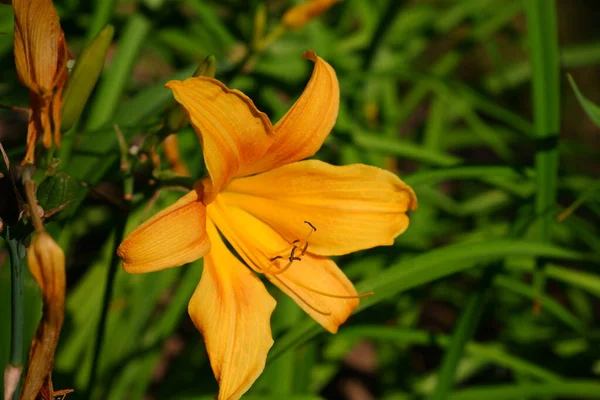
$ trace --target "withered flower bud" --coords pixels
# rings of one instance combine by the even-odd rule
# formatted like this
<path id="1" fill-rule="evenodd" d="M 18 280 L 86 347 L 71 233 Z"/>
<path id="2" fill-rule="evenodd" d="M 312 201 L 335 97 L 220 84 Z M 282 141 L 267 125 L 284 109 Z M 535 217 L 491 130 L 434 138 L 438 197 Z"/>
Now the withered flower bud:
<path id="1" fill-rule="evenodd" d="M 27 258 L 29 269 L 41 288 L 43 301 L 43 314 L 31 346 L 27 372 L 22 391 L 21 399 L 35 399 L 53 369 L 54 363 L 54 356 L 64 318 L 65 288 L 65 259 L 63 251 L 48 233 L 44 231 L 36 233 L 27 251 Z"/>

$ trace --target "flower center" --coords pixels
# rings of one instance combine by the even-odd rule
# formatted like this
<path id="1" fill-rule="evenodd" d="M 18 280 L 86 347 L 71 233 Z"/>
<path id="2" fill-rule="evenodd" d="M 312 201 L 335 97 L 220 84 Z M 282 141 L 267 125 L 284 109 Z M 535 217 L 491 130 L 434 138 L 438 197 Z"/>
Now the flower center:
<path id="1" fill-rule="evenodd" d="M 291 249 L 287 248 L 279 252 L 274 256 L 269 259 L 269 267 L 263 271 L 264 274 L 276 279 L 283 284 L 297 296 L 302 299 L 300 295 L 281 280 L 278 276 L 282 274 L 294 265 L 300 263 L 308 248 L 309 244 L 309 240 L 312 234 L 318 230 L 310 221 L 304 221 L 310 228 L 308 233 L 303 240 L 297 239 L 293 241 Z M 313 293 L 327 297 L 342 299 L 356 299 L 371 296 L 374 292 L 368 292 L 363 294 L 353 295 L 342 295 L 330 293 L 315 289 L 295 280 L 290 277 L 285 278 L 295 285 Z M 324 315 L 330 315 L 331 313 L 318 309 L 313 306 L 307 301 L 304 302 L 316 311 Z M 287 259 L 287 263 L 282 267 L 280 266 L 281 262 L 279 260 Z"/>

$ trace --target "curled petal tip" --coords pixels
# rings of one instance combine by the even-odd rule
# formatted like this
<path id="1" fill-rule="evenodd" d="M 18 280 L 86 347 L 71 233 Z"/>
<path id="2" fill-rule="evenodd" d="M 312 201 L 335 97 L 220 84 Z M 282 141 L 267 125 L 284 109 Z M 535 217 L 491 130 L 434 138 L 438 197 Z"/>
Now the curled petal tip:
<path id="1" fill-rule="evenodd" d="M 409 204 L 407 208 L 412 211 L 414 211 L 418 209 L 418 202 L 416 194 L 412 188 L 412 187 L 406 185 L 405 189 L 407 192 L 409 199 Z"/>
<path id="2" fill-rule="evenodd" d="M 165 83 L 165 87 L 171 89 L 172 89 L 176 87 L 180 86 L 184 83 L 182 81 L 176 80 L 172 80 Z"/>
<path id="3" fill-rule="evenodd" d="M 318 58 L 318 56 L 315 51 L 311 50 L 306 50 L 302 55 L 303 58 L 316 62 Z"/>

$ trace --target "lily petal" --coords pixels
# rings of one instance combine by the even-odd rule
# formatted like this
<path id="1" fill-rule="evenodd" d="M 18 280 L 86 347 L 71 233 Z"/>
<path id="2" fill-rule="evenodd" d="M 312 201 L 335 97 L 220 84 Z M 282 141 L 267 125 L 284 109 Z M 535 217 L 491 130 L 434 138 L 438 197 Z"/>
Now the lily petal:
<path id="1" fill-rule="evenodd" d="M 210 249 L 210 241 L 205 231 L 206 217 L 205 206 L 201 201 L 196 191 L 192 190 L 176 202 L 158 213 L 138 227 L 126 237 L 119 247 L 117 251 L 123 262 L 123 268 L 130 273 L 144 273 L 182 265 L 197 260 L 206 254 Z"/>
<path id="2" fill-rule="evenodd" d="M 205 77 L 195 77 L 180 81 L 170 81 L 165 85 L 172 90 L 176 100 L 181 104 L 188 114 L 191 122 L 202 144 L 205 162 L 210 176 L 211 184 L 205 185 L 205 204 L 211 203 L 217 193 L 234 177 L 248 175 L 256 161 L 264 155 L 268 148 L 273 127 L 267 116 L 256 108 L 251 99 L 239 91 L 229 89 L 219 81 Z"/>
<path id="3" fill-rule="evenodd" d="M 313 155 L 318 151 L 335 124 L 338 115 L 339 107 L 340 90 L 336 74 L 332 67 L 313 51 L 307 51 L 302 56 L 314 62 L 314 67 L 312 75 L 303 93 L 288 112 L 275 126 L 275 131 L 272 144 L 264 157 L 260 159 L 253 169 L 253 173 L 261 172 L 304 159 Z"/>
<path id="4" fill-rule="evenodd" d="M 253 176 L 234 180 L 220 196 L 227 205 L 239 207 L 268 224 L 288 241 L 303 240 L 312 229 L 305 221 L 310 222 L 317 230 L 310 235 L 308 251 L 321 255 L 340 255 L 377 246 L 393 244 L 394 238 L 406 230 L 410 222 L 406 212 L 417 208 L 417 200 L 413 189 L 391 172 L 374 167 L 360 164 L 344 166 L 335 166 L 316 160 L 308 160 L 291 164 Z"/>
<path id="5" fill-rule="evenodd" d="M 221 193 L 207 208 L 208 215 L 246 263 L 255 270 L 261 272 L 285 293 L 289 295 L 314 319 L 330 332 L 335 333 L 339 327 L 359 304 L 358 299 L 349 299 L 337 298 L 317 293 L 321 292 L 339 296 L 356 296 L 356 292 L 352 284 L 334 262 L 326 258 L 307 253 L 302 256 L 302 261 L 297 261 L 283 273 L 274 274 L 284 268 L 293 245 L 282 237 L 270 227 L 259 219 L 238 207 L 226 206 L 220 201 Z M 283 255 L 281 259 L 270 261 L 277 255 Z"/>
<path id="6" fill-rule="evenodd" d="M 276 303 L 258 278 L 229 252 L 215 228 L 209 221 L 207 229 L 213 246 L 211 252 L 205 257 L 202 278 L 189 303 L 188 311 L 196 327 L 203 335 L 212 368 L 220 386 L 218 400 L 239 399 L 249 388 L 262 372 L 265 365 L 267 354 L 273 343 L 270 325 L 270 317 Z"/>

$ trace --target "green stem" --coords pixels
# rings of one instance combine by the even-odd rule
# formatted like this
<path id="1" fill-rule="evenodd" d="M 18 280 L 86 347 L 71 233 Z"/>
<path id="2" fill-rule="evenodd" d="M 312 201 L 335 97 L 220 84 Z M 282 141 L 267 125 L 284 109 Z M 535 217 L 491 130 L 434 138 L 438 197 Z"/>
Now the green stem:
<path id="1" fill-rule="evenodd" d="M 10 236 L 10 227 L 6 226 L 6 239 L 9 247 L 11 267 L 11 325 L 10 364 L 16 367 L 23 365 L 23 338 L 24 316 L 23 296 L 24 290 L 24 278 L 23 269 L 25 254 L 25 246 L 17 239 Z M 17 386 L 13 398 L 17 399 L 19 390 Z"/>
<path id="2" fill-rule="evenodd" d="M 98 381 L 98 370 L 100 357 L 104 335 L 107 323 L 108 312 L 113 293 L 115 279 L 120 260 L 116 252 L 116 249 L 122 240 L 125 232 L 127 218 L 126 214 L 117 219 L 117 225 L 114 238 L 114 245 L 110 265 L 108 270 L 104 294 L 102 308 L 99 321 L 96 332 L 90 379 L 87 386 L 85 398 L 91 398 L 92 390 L 96 387 L 102 386 L 93 384 Z"/>
<path id="3" fill-rule="evenodd" d="M 115 0 L 95 0 L 94 12 L 92 14 L 92 20 L 88 28 L 86 36 L 86 40 L 88 43 L 101 31 L 103 27 L 107 25 L 110 21 L 117 1 Z"/>
<path id="4" fill-rule="evenodd" d="M 377 25 L 377 27 L 371 38 L 366 54 L 363 60 L 362 71 L 370 71 L 376 56 L 383 43 L 383 40 L 388 32 L 389 32 L 398 13 L 402 9 L 403 1 L 393 0 L 388 3 L 387 7 L 381 14 L 381 20 Z"/>
<path id="5" fill-rule="evenodd" d="M 438 377 L 438 381 L 435 389 L 429 398 L 431 400 L 439 400 L 446 399 L 452 390 L 458 365 L 463 356 L 466 345 L 470 342 L 478 326 L 485 307 L 485 300 L 487 296 L 488 290 L 498 270 L 498 265 L 487 267 L 482 276 L 475 292 L 470 295 L 469 299 L 464 311 L 460 317 L 453 335 L 450 341 L 448 349 L 444 356 Z"/>
<path id="6" fill-rule="evenodd" d="M 555 0 L 528 0 L 525 7 L 529 34 L 530 56 L 533 71 L 532 80 L 533 108 L 534 120 L 534 132 L 538 145 L 535 157 L 536 183 L 537 188 L 535 202 L 536 215 L 539 219 L 538 230 L 539 240 L 543 242 L 551 242 L 551 234 L 554 221 L 554 207 L 556 200 L 558 167 L 559 163 L 558 142 L 560 123 L 560 108 L 559 51 L 556 16 Z M 544 260 L 538 259 L 538 267 L 534 275 L 534 287 L 540 295 L 545 285 Z"/>
<path id="7" fill-rule="evenodd" d="M 271 392 L 281 398 L 288 398 L 295 392 L 295 381 L 298 370 L 297 351 L 289 351 L 284 354 L 271 365 L 272 375 L 272 382 L 270 386 Z M 288 330 L 293 328 L 294 324 L 299 320 L 302 315 L 301 310 L 290 297 L 285 296 L 279 300 L 278 305 L 279 309 L 275 317 L 280 328 Z"/>
<path id="8" fill-rule="evenodd" d="M 115 112 L 118 108 L 135 63 L 142 48 L 147 42 L 147 38 L 152 26 L 150 19 L 146 16 L 140 13 L 135 13 L 130 16 L 119 40 L 117 53 L 111 66 L 104 74 L 98 86 L 90 109 L 86 127 L 89 130 L 96 130 L 111 122 Z"/>

